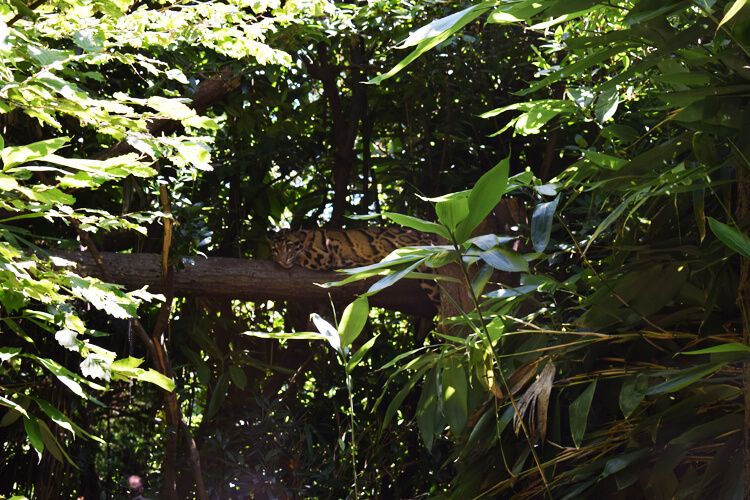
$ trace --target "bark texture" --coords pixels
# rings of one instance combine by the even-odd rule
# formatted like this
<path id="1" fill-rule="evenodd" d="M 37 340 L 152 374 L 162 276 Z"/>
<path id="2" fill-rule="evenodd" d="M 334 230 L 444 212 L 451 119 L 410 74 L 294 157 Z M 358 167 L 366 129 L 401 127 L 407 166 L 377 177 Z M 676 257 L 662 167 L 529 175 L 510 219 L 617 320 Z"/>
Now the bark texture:
<path id="1" fill-rule="evenodd" d="M 374 281 L 370 280 L 340 287 L 322 288 L 319 284 L 342 280 L 344 276 L 333 271 L 319 272 L 297 267 L 286 270 L 271 261 L 211 257 L 207 258 L 184 259 L 174 267 L 173 284 L 175 296 L 194 296 L 228 298 L 251 301 L 280 300 L 303 304 L 328 303 L 332 300 L 337 303 L 348 303 L 358 295 L 365 292 Z M 160 257 L 156 254 L 125 254 L 102 252 L 101 257 L 109 281 L 122 285 L 130 291 L 147 286 L 151 293 L 164 293 Z M 428 317 L 434 316 L 437 310 L 415 280 L 402 280 L 395 285 L 371 297 L 369 302 L 373 306 Z M 79 274 L 103 279 L 100 269 L 90 254 L 86 252 L 53 252 L 54 256 L 71 261 Z"/>

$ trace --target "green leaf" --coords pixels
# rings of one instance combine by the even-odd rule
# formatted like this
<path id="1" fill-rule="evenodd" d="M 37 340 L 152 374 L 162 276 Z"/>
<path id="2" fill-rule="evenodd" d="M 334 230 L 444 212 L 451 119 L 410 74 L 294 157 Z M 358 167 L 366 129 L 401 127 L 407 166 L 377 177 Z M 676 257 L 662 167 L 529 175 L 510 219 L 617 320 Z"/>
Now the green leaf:
<path id="1" fill-rule="evenodd" d="M 416 49 L 387 73 L 371 79 L 368 83 L 379 84 L 385 80 L 394 76 L 424 53 L 446 40 L 454 33 L 462 28 L 467 24 L 494 7 L 495 2 L 483 2 L 430 23 L 413 32 L 404 42 L 402 46 L 407 47 L 417 44 Z"/>
<path id="2" fill-rule="evenodd" d="M 467 377 L 464 369 L 455 357 L 449 357 L 444 363 L 440 375 L 440 392 L 443 410 L 448 424 L 453 432 L 456 436 L 460 435 L 465 426 L 468 415 L 468 388 Z"/>
<path id="3" fill-rule="evenodd" d="M 46 423 L 42 420 L 38 420 L 41 437 L 47 450 L 54 458 L 60 462 L 66 461 L 72 465 L 76 465 L 64 450 L 57 439 L 52 433 Z"/>
<path id="4" fill-rule="evenodd" d="M 680 370 L 674 370 L 669 378 L 664 382 L 643 390 L 644 395 L 650 395 L 676 392 L 710 375 L 719 370 L 729 363 L 726 362 L 712 363 L 704 364 Z"/>
<path id="5" fill-rule="evenodd" d="M 255 336 L 253 337 L 282 340 L 327 340 L 327 337 L 317 332 L 294 332 L 290 333 L 284 332 L 263 332 L 247 331 L 242 333 L 242 335 Z"/>
<path id="6" fill-rule="evenodd" d="M 24 146 L 8 147 L 4 148 L 0 154 L 4 165 L 3 168 L 4 171 L 17 165 L 39 159 L 51 154 L 64 146 L 70 141 L 70 137 L 65 136 L 29 144 Z"/>
<path id="7" fill-rule="evenodd" d="M 563 68 L 549 75 L 528 88 L 517 93 L 520 95 L 524 95 L 535 92 L 540 89 L 549 87 L 553 83 L 565 78 L 583 73 L 589 68 L 593 66 L 597 66 L 622 52 L 629 50 L 631 44 L 622 43 L 618 45 L 604 50 L 595 51 L 590 55 L 581 60 L 563 67 Z"/>
<path id="8" fill-rule="evenodd" d="M 360 347 L 352 356 L 346 366 L 346 373 L 350 374 L 354 369 L 362 360 L 367 352 L 373 347 L 379 334 L 371 339 Z"/>
<path id="9" fill-rule="evenodd" d="M 352 344 L 360 334 L 367 321 L 369 312 L 369 305 L 367 297 L 359 297 L 345 308 L 339 325 L 338 330 L 342 346 L 347 346 Z"/>
<path id="10" fill-rule="evenodd" d="M 154 109 L 172 119 L 177 120 L 187 119 L 195 116 L 195 111 L 190 108 L 178 99 L 170 99 L 157 96 L 153 96 L 147 99 L 147 104 Z"/>
<path id="11" fill-rule="evenodd" d="M 388 408 L 386 410 L 382 423 L 381 428 L 385 428 L 398 410 L 403 401 L 422 377 L 426 371 L 432 367 L 432 364 L 428 364 L 423 366 L 415 373 L 411 376 L 409 380 L 402 389 L 398 391 L 389 404 Z"/>
<path id="12" fill-rule="evenodd" d="M 736 343 L 725 343 L 727 344 L 722 344 L 708 348 L 692 351 L 686 351 L 678 354 L 690 355 L 709 354 L 715 353 L 738 352 L 750 352 L 750 346 L 742 344 Z"/>
<path id="13" fill-rule="evenodd" d="M 489 111 L 479 115 L 483 118 L 491 118 L 503 113 L 510 111 L 522 111 L 523 113 L 509 121 L 505 126 L 493 135 L 494 136 L 501 134 L 511 127 L 514 127 L 516 132 L 524 136 L 536 134 L 540 132 L 543 126 L 556 116 L 562 113 L 569 113 L 575 111 L 577 108 L 575 103 L 569 100 L 551 99 L 544 99 L 535 101 L 516 103 Z"/>
<path id="14" fill-rule="evenodd" d="M 112 362 L 111 367 L 114 370 L 128 370 L 133 369 L 138 367 L 142 364 L 144 360 L 140 358 L 136 358 L 131 356 L 132 357 L 118 359 Z"/>
<path id="15" fill-rule="evenodd" d="M 580 448 L 585 432 L 589 413 L 595 390 L 598 380 L 594 380 L 571 404 L 569 410 L 569 417 L 572 437 L 576 448 Z"/>
<path id="16" fill-rule="evenodd" d="M 515 251 L 506 247 L 499 246 L 489 250 L 479 253 L 479 257 L 496 269 L 508 272 L 514 272 L 527 271 L 529 267 L 528 263 L 522 255 Z"/>
<path id="17" fill-rule="evenodd" d="M 66 429 L 75 436 L 76 432 L 81 434 L 102 444 L 106 444 L 104 440 L 87 432 L 76 424 L 67 416 L 55 407 L 48 401 L 44 399 L 31 396 L 31 397 L 51 420 L 62 428 Z"/>
<path id="18" fill-rule="evenodd" d="M 748 0 L 736 0 L 732 6 L 726 13 L 717 27 L 717 32 L 719 28 L 730 20 L 744 7 Z"/>
<path id="19" fill-rule="evenodd" d="M 229 373 L 224 371 L 219 378 L 213 389 L 208 407 L 206 411 L 205 419 L 209 419 L 215 415 L 219 410 L 226 397 L 229 380 Z"/>
<path id="20" fill-rule="evenodd" d="M 604 123 L 613 117 L 620 103 L 619 93 L 616 87 L 613 87 L 602 92 L 597 98 L 595 105 L 595 112 L 596 120 L 600 123 Z"/>
<path id="21" fill-rule="evenodd" d="M 176 386 L 173 380 L 155 370 L 150 368 L 146 370 L 139 368 L 135 370 L 134 378 L 143 382 L 149 382 L 158 386 L 168 392 L 173 392 Z"/>
<path id="22" fill-rule="evenodd" d="M 219 124 L 213 119 L 208 117 L 195 115 L 183 120 L 183 124 L 191 127 L 209 130 L 219 130 Z"/>
<path id="23" fill-rule="evenodd" d="M 28 7 L 26 3 L 22 0 L 10 0 L 10 2 L 17 10 L 19 14 L 35 19 L 36 16 L 33 10 Z"/>
<path id="24" fill-rule="evenodd" d="M 422 388 L 416 411 L 416 419 L 418 427 L 426 448 L 430 450 L 436 436 L 443 432 L 445 425 L 445 418 L 440 410 L 439 395 L 437 389 L 437 371 L 434 370 L 425 377 L 425 382 Z"/>
<path id="25" fill-rule="evenodd" d="M 502 196 L 506 194 L 508 187 L 509 157 L 502 160 L 489 171 L 484 174 L 470 191 L 468 201 L 469 214 L 458 226 L 455 235 L 457 242 L 461 244 L 468 239 L 472 232 L 489 214 L 500 201 Z"/>
<path id="26" fill-rule="evenodd" d="M 560 198 L 559 195 L 553 201 L 538 204 L 535 208 L 532 216 L 531 225 L 531 237 L 533 246 L 536 252 L 542 253 L 545 251 L 549 241 L 556 208 Z"/>
<path id="27" fill-rule="evenodd" d="M 715 236 L 720 240 L 728 247 L 732 250 L 739 253 L 747 259 L 750 259 L 750 238 L 738 230 L 720 222 L 711 217 L 707 217 L 710 227 Z"/>
<path id="28" fill-rule="evenodd" d="M 247 377 L 244 371 L 240 366 L 234 365 L 230 365 L 228 369 L 232 381 L 240 390 L 244 390 L 246 386 L 247 382 Z"/>
<path id="29" fill-rule="evenodd" d="M 424 258 L 417 261 L 397 272 L 390 274 L 373 284 L 367 291 L 367 295 L 370 295 L 390 286 L 406 276 L 424 263 L 425 259 Z"/>
<path id="30" fill-rule="evenodd" d="M 645 375 L 639 374 L 626 379 L 623 383 L 619 396 L 619 404 L 625 418 L 628 418 L 645 397 L 643 390 L 647 387 L 648 379 Z"/>
<path id="31" fill-rule="evenodd" d="M 93 28 L 85 28 L 74 33 L 73 38 L 74 42 L 82 49 L 87 52 L 100 52 L 104 50 L 105 36 L 101 30 Z"/>
<path id="32" fill-rule="evenodd" d="M 37 453 L 38 462 L 40 462 L 44 448 L 44 442 L 43 442 L 37 418 L 32 416 L 31 418 L 24 417 L 24 428 L 31 444 Z"/>
<path id="33" fill-rule="evenodd" d="M 20 353 L 22 349 L 19 347 L 15 348 L 7 347 L 0 347 L 0 363 L 8 361 Z"/>
<path id="34" fill-rule="evenodd" d="M 442 197 L 442 200 L 435 204 L 435 208 L 438 220 L 452 232 L 455 230 L 459 223 L 463 221 L 469 214 L 468 193 L 463 191 L 462 193 L 455 193 Z"/>
<path id="35" fill-rule="evenodd" d="M 493 273 L 493 268 L 489 265 L 485 265 L 480 268 L 478 273 L 473 277 L 471 286 L 473 291 L 474 295 L 478 297 L 482 295 L 485 287 L 489 281 Z"/>
<path id="36" fill-rule="evenodd" d="M 0 427 L 6 427 L 12 424 L 22 416 L 30 419 L 30 416 L 26 410 L 30 404 L 31 400 L 25 396 L 15 394 L 13 398 L 17 401 L 0 396 L 0 405 L 8 407 L 8 410 L 0 421 Z"/>
<path id="37" fill-rule="evenodd" d="M 210 369 L 204 360 L 194 351 L 183 344 L 180 348 L 181 352 L 186 356 L 196 369 L 199 383 L 204 386 L 208 385 L 210 378 Z M 118 361 L 120 360 L 113 362 L 113 367 Z"/>
<path id="38" fill-rule="evenodd" d="M 28 54 L 41 64 L 43 66 L 47 66 L 68 60 L 71 56 L 72 52 L 43 48 L 35 45 L 28 45 L 26 48 Z"/>

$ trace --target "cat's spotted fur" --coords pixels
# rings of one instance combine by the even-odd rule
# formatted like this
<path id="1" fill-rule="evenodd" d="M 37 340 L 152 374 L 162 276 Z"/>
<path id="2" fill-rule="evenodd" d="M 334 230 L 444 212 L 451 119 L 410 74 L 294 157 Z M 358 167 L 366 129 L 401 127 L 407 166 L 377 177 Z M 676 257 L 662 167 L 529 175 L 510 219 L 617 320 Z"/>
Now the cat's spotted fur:
<path id="1" fill-rule="evenodd" d="M 290 268 L 295 264 L 311 270 L 328 270 L 352 268 L 378 263 L 397 248 L 408 246 L 431 246 L 437 243 L 434 236 L 414 230 L 395 227 L 385 227 L 371 226 L 366 228 L 341 230 L 327 229 L 300 230 L 296 231 L 285 229 L 276 232 L 269 240 L 273 259 L 283 267 Z M 437 306 L 440 300 L 438 286 L 432 281 L 421 281 L 422 287 Z M 419 269 L 424 272 L 429 270 Z"/>

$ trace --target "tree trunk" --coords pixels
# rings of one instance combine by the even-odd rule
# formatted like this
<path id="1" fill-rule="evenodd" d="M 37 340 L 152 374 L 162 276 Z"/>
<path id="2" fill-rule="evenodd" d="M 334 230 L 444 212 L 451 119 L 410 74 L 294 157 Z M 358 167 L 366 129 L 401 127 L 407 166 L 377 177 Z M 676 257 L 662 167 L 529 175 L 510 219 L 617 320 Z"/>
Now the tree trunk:
<path id="1" fill-rule="evenodd" d="M 211 257 L 207 258 L 183 259 L 180 265 L 175 266 L 173 280 L 174 296 L 198 296 L 227 298 L 252 301 L 278 300 L 305 304 L 328 303 L 332 300 L 337 303 L 349 303 L 359 294 L 364 293 L 377 278 L 340 287 L 323 288 L 317 284 L 339 281 L 346 276 L 332 271 L 320 272 L 297 267 L 285 269 L 270 261 Z M 103 252 L 101 256 L 109 281 L 122 285 L 129 291 L 147 286 L 150 293 L 163 293 L 160 258 L 157 254 L 126 254 Z M 430 317 L 436 314 L 435 307 L 421 288 L 416 280 L 404 279 L 388 289 L 371 297 L 369 302 L 374 306 L 416 315 Z M 52 252 L 53 256 L 67 260 L 70 264 L 58 263 L 62 267 L 75 266 L 75 271 L 83 275 L 105 279 L 89 252 Z"/>

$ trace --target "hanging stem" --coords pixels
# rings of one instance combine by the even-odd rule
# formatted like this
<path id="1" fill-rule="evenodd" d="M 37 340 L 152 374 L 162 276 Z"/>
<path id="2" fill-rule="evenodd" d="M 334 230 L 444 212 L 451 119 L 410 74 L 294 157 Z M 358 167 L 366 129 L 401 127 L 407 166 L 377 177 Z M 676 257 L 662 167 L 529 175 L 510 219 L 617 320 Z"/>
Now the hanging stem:
<path id="1" fill-rule="evenodd" d="M 536 452 L 527 427 L 524 422 L 518 406 L 500 366 L 499 359 L 494 349 L 480 306 L 478 299 L 471 284 L 471 280 L 466 264 L 463 259 L 463 253 L 455 238 L 455 236 L 451 231 L 451 241 L 455 249 L 459 254 L 458 263 L 465 281 L 466 288 L 474 308 L 477 313 L 482 339 L 489 348 L 494 363 L 498 368 L 498 373 L 504 388 L 513 407 L 516 415 L 518 419 L 538 471 L 545 486 L 545 490 L 551 499 L 552 497 L 549 484 L 544 474 L 540 460 Z"/>
<path id="2" fill-rule="evenodd" d="M 350 450 L 353 472 L 353 483 L 354 499 L 358 498 L 357 474 L 356 461 L 356 444 L 354 432 L 355 428 L 352 379 L 350 374 L 347 369 L 347 374 L 346 378 L 347 382 L 347 387 L 349 399 L 350 434 L 351 443 L 350 446 Z M 346 361 L 345 363 L 344 362 L 346 368 Z"/>

